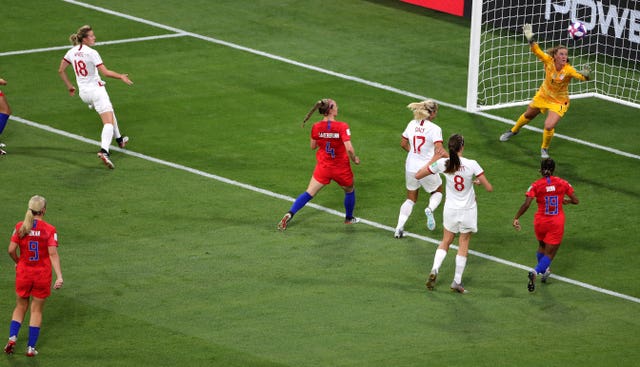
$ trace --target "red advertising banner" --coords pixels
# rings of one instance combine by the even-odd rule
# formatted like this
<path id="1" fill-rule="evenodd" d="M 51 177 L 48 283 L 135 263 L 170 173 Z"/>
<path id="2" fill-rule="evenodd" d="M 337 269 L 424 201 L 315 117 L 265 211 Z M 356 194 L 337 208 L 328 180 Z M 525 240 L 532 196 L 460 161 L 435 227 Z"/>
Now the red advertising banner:
<path id="1" fill-rule="evenodd" d="M 408 3 L 425 7 L 431 9 L 455 15 L 460 16 L 465 16 L 465 0 L 401 0 L 401 1 Z M 469 3 L 473 0 L 468 0 Z"/>

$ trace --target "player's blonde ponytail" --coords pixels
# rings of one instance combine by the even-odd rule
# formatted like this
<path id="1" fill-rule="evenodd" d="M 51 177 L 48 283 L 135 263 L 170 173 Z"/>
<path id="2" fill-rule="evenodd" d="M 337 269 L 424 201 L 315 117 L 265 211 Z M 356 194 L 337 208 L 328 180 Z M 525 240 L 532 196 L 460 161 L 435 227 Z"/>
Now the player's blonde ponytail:
<path id="1" fill-rule="evenodd" d="M 29 233 L 33 226 L 33 220 L 36 215 L 42 215 L 46 207 L 46 200 L 43 196 L 35 195 L 29 200 L 28 209 L 26 213 L 22 224 L 18 231 L 18 236 L 21 238 L 25 237 Z"/>
<path id="2" fill-rule="evenodd" d="M 305 124 L 316 110 L 318 110 L 320 114 L 327 115 L 328 111 L 336 104 L 333 100 L 325 98 L 325 99 L 318 100 L 306 115 L 302 123 L 303 128 Z"/>
<path id="3" fill-rule="evenodd" d="M 429 119 L 432 113 L 438 112 L 438 105 L 435 101 L 431 100 L 423 100 L 425 101 L 411 103 L 406 107 L 413 111 L 414 117 L 415 119 L 420 120 Z"/>
<path id="4" fill-rule="evenodd" d="M 78 29 L 76 33 L 70 35 L 69 39 L 71 43 L 75 46 L 81 44 L 84 38 L 87 36 L 88 32 L 92 30 L 91 26 L 88 25 L 84 25 Z"/>

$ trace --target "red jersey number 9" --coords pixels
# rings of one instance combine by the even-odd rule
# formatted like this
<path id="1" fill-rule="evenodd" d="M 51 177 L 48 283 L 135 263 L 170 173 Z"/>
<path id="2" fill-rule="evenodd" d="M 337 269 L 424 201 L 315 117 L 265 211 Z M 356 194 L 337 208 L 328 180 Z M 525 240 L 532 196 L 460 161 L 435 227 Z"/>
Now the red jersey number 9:
<path id="1" fill-rule="evenodd" d="M 29 251 L 31 254 L 31 256 L 29 256 L 29 261 L 38 261 L 39 259 L 39 250 L 38 241 L 29 241 L 28 246 Z"/>

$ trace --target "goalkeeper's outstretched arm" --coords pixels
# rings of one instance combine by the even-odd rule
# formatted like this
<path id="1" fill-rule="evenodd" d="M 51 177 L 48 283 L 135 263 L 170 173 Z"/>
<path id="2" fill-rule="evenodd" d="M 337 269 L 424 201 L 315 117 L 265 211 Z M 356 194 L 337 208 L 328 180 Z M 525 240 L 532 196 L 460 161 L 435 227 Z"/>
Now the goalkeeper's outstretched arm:
<path id="1" fill-rule="evenodd" d="M 534 38 L 534 34 L 532 30 L 532 25 L 528 23 L 526 23 L 522 27 L 524 35 L 530 45 L 534 43 L 535 42 Z"/>

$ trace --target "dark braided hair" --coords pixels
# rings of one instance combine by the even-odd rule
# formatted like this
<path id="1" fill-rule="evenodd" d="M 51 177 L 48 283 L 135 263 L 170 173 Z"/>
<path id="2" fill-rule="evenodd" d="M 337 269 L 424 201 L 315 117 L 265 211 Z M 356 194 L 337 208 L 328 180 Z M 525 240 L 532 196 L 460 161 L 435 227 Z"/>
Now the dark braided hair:
<path id="1" fill-rule="evenodd" d="M 457 172 L 460 167 L 461 163 L 458 153 L 461 151 L 464 145 L 464 139 L 462 135 L 458 134 L 454 134 L 450 136 L 448 142 L 449 158 L 445 164 L 445 173 L 453 174 L 453 173 Z"/>
<path id="2" fill-rule="evenodd" d="M 544 177 L 548 177 L 553 175 L 555 168 L 555 162 L 552 158 L 547 158 L 541 161 L 540 172 Z"/>

